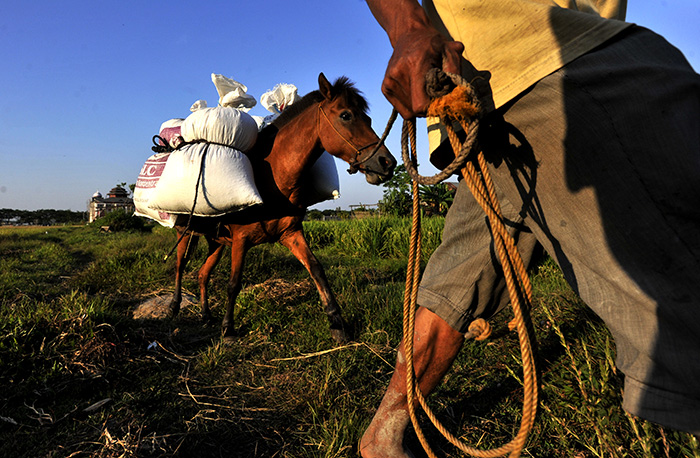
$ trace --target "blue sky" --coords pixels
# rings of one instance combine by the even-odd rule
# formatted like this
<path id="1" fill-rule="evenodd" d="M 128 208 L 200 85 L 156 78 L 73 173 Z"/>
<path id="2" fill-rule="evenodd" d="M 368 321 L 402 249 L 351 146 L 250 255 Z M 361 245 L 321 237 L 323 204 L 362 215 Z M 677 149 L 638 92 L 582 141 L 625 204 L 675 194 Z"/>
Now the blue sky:
<path id="1" fill-rule="evenodd" d="M 3 0 L 0 6 L 0 208 L 33 210 L 43 208 L 85 210 L 90 196 L 97 190 L 105 193 L 118 182 L 134 183 L 143 163 L 150 154 L 151 139 L 165 119 L 188 116 L 191 104 L 200 98 L 215 106 L 218 96 L 209 75 L 219 73 L 244 83 L 256 99 L 280 82 L 296 84 L 301 95 L 316 89 L 319 71 L 332 80 L 346 74 L 367 97 L 375 129 L 381 133 L 392 109 L 379 90 L 391 49 L 383 31 L 375 21 L 362 0 L 244 1 L 91 1 Z M 629 0 L 628 20 L 655 30 L 681 49 L 697 71 L 700 67 L 700 0 Z M 368 185 L 360 174 L 348 176 L 345 163 L 338 163 L 342 198 L 315 206 L 323 209 L 375 202 L 382 197 L 382 188 Z M 388 147 L 399 158 L 399 125 L 388 139 Z M 424 175 L 435 172 L 422 152 L 419 158 Z M 263 115 L 268 112 L 259 104 L 249 113 Z"/>

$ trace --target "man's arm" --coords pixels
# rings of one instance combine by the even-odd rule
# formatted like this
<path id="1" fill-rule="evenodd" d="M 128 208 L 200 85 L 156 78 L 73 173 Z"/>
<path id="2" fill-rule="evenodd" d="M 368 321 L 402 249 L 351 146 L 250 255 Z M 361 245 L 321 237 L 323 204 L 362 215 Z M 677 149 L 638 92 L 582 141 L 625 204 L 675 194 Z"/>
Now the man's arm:
<path id="1" fill-rule="evenodd" d="M 366 0 L 373 15 L 386 32 L 394 51 L 387 68 L 382 86 L 382 92 L 402 116 L 406 118 L 425 115 L 430 101 L 425 91 L 425 76 L 431 68 L 440 68 L 445 71 L 459 73 L 461 54 L 464 48 L 461 43 L 447 39 L 434 28 L 422 7 L 414 0 Z"/>

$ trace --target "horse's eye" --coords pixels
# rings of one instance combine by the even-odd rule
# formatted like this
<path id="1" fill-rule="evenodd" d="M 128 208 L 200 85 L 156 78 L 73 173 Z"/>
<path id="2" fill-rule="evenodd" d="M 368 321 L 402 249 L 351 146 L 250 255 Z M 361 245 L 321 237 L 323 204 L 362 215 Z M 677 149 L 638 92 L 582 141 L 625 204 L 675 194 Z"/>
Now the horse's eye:
<path id="1" fill-rule="evenodd" d="M 346 110 L 346 111 L 341 112 L 340 117 L 340 119 L 347 122 L 348 121 L 352 120 L 353 116 L 351 112 Z"/>

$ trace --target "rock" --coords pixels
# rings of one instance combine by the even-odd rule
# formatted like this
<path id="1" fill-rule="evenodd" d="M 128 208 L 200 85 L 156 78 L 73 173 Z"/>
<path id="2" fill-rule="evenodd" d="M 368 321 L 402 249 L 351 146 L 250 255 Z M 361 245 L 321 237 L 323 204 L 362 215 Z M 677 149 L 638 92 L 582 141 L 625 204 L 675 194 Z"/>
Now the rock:
<path id="1" fill-rule="evenodd" d="M 144 319 L 164 319 L 168 318 L 169 309 L 169 305 L 172 299 L 173 295 L 172 293 L 153 297 L 137 305 L 133 312 L 132 318 L 137 320 Z M 183 293 L 182 295 L 181 310 L 188 308 L 196 304 L 197 301 L 195 296 Z"/>

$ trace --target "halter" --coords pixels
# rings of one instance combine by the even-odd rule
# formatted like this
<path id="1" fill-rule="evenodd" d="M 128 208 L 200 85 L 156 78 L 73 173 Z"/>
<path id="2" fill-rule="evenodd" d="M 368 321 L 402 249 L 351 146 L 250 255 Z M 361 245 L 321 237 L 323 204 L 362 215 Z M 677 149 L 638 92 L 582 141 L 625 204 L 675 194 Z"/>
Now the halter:
<path id="1" fill-rule="evenodd" d="M 319 134 L 320 132 L 321 113 L 330 126 L 342 140 L 346 142 L 355 152 L 355 157 L 353 161 L 349 162 L 350 166 L 348 170 L 349 174 L 354 174 L 360 170 L 360 166 L 375 156 L 379 149 L 379 147 L 375 148 L 365 158 L 361 157 L 363 151 L 381 142 L 375 141 L 360 148 L 358 148 L 340 132 L 335 127 L 324 111 L 322 102 L 318 105 L 319 113 Z"/>

